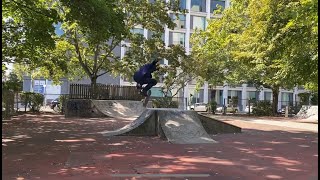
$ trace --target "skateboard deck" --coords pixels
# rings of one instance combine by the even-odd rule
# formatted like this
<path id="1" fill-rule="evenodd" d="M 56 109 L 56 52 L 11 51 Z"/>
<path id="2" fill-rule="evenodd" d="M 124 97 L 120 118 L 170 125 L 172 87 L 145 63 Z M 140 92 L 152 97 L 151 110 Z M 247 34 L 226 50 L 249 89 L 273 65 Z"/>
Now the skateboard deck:
<path id="1" fill-rule="evenodd" d="M 143 100 L 143 106 L 146 107 L 150 98 L 151 93 L 150 89 L 147 93 L 147 97 L 146 95 L 145 98 Z"/>

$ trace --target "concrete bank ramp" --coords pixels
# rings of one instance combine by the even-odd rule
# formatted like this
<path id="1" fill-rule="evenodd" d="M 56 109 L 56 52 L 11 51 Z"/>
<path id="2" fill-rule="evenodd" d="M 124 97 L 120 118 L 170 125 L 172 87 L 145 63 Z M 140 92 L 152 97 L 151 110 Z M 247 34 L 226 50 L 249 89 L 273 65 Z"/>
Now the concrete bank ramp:
<path id="1" fill-rule="evenodd" d="M 136 118 L 142 114 L 146 109 L 143 105 L 141 101 L 137 101 L 119 100 L 91 100 L 93 105 L 93 108 L 97 110 L 99 112 L 109 117 L 131 118 Z"/>
<path id="2" fill-rule="evenodd" d="M 176 109 L 172 109 L 168 110 L 158 110 L 157 113 L 160 125 L 160 126 L 168 141 L 177 144 L 186 144 L 207 143 L 216 143 L 207 133 L 202 125 L 197 113 L 193 111 L 187 111 Z"/>
<path id="3" fill-rule="evenodd" d="M 310 118 L 308 117 L 313 117 L 318 116 L 318 106 L 314 106 L 314 105 L 311 106 L 303 105 L 298 113 L 297 112 L 296 118 L 305 119 Z"/>
<path id="4" fill-rule="evenodd" d="M 136 119 L 129 124 L 119 129 L 112 131 L 107 131 L 99 132 L 105 136 L 127 135 L 140 136 L 153 136 L 157 135 L 157 130 L 154 128 L 158 128 L 157 127 L 155 119 L 155 111 L 151 109 L 147 109 Z"/>
<path id="5" fill-rule="evenodd" d="M 193 111 L 186 111 L 178 109 L 174 109 L 150 108 L 152 109 L 147 109 L 135 120 L 131 123 L 117 130 L 113 131 L 104 131 L 100 133 L 105 136 L 126 135 L 155 136 L 159 136 L 166 139 L 170 142 L 176 144 L 186 144 L 209 143 L 216 143 L 208 134 L 202 125 L 202 124 L 197 113 Z"/>

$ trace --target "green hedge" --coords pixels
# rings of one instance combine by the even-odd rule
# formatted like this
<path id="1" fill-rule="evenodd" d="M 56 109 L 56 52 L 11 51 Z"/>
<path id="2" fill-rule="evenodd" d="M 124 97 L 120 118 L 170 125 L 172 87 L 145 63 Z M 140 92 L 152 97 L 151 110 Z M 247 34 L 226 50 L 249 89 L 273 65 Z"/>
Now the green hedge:
<path id="1" fill-rule="evenodd" d="M 59 98 L 59 111 L 63 114 L 64 113 L 64 109 L 66 102 L 68 98 L 68 96 L 66 95 L 60 95 Z"/>
<path id="2" fill-rule="evenodd" d="M 210 106 L 210 111 L 213 113 L 211 114 L 215 114 L 215 111 L 217 107 L 217 102 L 213 100 L 212 101 L 211 100 L 209 104 Z"/>
<path id="3" fill-rule="evenodd" d="M 41 106 L 43 105 L 44 99 L 44 95 L 38 93 L 28 92 L 22 92 L 21 97 L 22 102 L 24 102 L 25 106 L 28 106 L 30 108 L 32 112 L 37 112 L 39 111 Z"/>
<path id="4" fill-rule="evenodd" d="M 272 105 L 270 101 L 256 101 L 254 104 L 252 112 L 254 115 L 261 116 L 271 116 L 273 114 L 272 111 Z"/>
<path id="5" fill-rule="evenodd" d="M 173 101 L 172 98 L 173 97 L 161 97 L 163 98 L 159 98 L 155 99 L 152 101 L 153 107 L 158 108 L 178 108 L 179 105 L 177 101 Z"/>

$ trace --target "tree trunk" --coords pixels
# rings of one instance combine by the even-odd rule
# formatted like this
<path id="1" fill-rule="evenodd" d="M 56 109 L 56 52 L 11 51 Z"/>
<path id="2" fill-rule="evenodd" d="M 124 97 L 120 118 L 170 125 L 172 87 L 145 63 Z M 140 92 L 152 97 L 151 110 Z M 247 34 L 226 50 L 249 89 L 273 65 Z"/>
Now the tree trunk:
<path id="1" fill-rule="evenodd" d="M 273 115 L 276 115 L 277 114 L 278 106 L 278 101 L 279 89 L 278 87 L 274 87 L 273 89 L 272 87 L 272 97 L 273 95 L 272 104 L 272 109 Z"/>
<path id="2" fill-rule="evenodd" d="M 97 90 L 97 86 L 96 82 L 97 80 L 97 76 L 96 75 L 92 75 L 90 79 L 91 79 L 91 98 L 93 99 L 97 99 L 98 96 L 96 95 L 98 95 Z"/>

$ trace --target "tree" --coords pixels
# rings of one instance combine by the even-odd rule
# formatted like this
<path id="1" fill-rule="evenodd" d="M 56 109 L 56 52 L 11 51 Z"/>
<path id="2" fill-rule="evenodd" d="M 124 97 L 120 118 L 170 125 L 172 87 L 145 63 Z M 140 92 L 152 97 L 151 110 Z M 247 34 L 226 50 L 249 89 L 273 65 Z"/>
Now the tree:
<path id="1" fill-rule="evenodd" d="M 57 13 L 55 9 L 50 8 L 51 1 L 31 0 L 3 0 L 2 3 L 2 62 L 33 62 L 31 61 L 41 62 L 41 54 L 44 49 L 50 49 L 54 48 L 54 28 L 53 24 L 58 22 L 58 18 Z"/>
<path id="2" fill-rule="evenodd" d="M 22 91 L 22 82 L 15 73 L 11 72 L 10 72 L 6 81 L 2 82 L 2 86 L 4 89 L 11 90 L 14 92 Z"/>
<path id="3" fill-rule="evenodd" d="M 69 60 L 76 62 L 73 65 L 79 64 L 84 73 L 90 78 L 93 90 L 95 93 L 96 79 L 106 73 L 111 73 L 125 77 L 131 77 L 136 69 L 144 63 L 151 62 L 152 58 L 166 59 L 177 62 L 181 61 L 185 56 L 185 52 L 183 48 L 178 46 L 166 47 L 161 37 L 164 32 L 164 27 L 174 28 L 175 25 L 167 13 L 169 9 L 175 12 L 179 11 L 177 2 L 173 1 L 169 3 L 162 1 L 157 1 L 150 3 L 147 1 L 132 1 L 126 0 L 116 1 L 96 0 L 81 2 L 83 1 L 67 1 L 62 0 L 54 5 L 59 9 L 62 22 L 62 27 L 65 33 L 61 38 L 71 46 L 68 52 Z M 114 53 L 115 48 L 119 48 L 119 44 L 125 40 L 130 41 L 130 48 L 123 59 Z M 145 38 L 140 34 L 136 34 L 131 30 L 137 26 L 150 30 L 153 34 L 150 39 Z M 69 65 L 69 70 L 71 69 L 79 71 L 79 69 Z M 177 67 L 173 68 L 176 72 Z M 178 65 L 179 63 L 170 63 Z"/>
<path id="4" fill-rule="evenodd" d="M 317 28 L 317 23 L 313 21 L 317 19 L 317 4 L 312 0 L 291 1 L 285 0 L 261 0 L 257 1 L 249 0 L 242 1 L 238 0 L 234 0 L 231 7 L 225 10 L 220 19 L 212 19 L 206 31 L 197 33 L 193 38 L 193 54 L 200 66 L 195 68 L 195 73 L 214 84 L 226 82 L 232 84 L 249 82 L 254 84 L 258 87 L 270 88 L 273 93 L 273 113 L 277 112 L 278 93 L 280 87 L 290 89 L 297 85 L 316 84 L 315 77 L 317 78 L 317 60 L 317 32 L 313 31 Z M 303 38 L 303 45 L 296 41 Z M 297 11 L 304 12 L 302 16 Z M 203 67 L 205 71 L 198 71 Z M 309 22 L 304 23 L 303 18 Z M 307 12 L 308 8 L 313 10 Z"/>
<path id="5" fill-rule="evenodd" d="M 11 44 L 18 44 L 22 53 L 18 56 L 27 61 L 29 70 L 33 71 L 32 76 L 40 76 L 53 79 L 57 82 L 60 78 L 65 77 L 69 78 L 86 76 L 90 78 L 92 86 L 94 92 L 96 85 L 97 78 L 106 73 L 111 73 L 115 75 L 120 75 L 127 78 L 132 76 L 134 71 L 140 66 L 145 63 L 150 62 L 153 58 L 166 59 L 171 63 L 170 68 L 162 69 L 167 74 L 167 78 L 178 75 L 177 71 L 183 69 L 179 66 L 184 63 L 182 59 L 188 59 L 183 48 L 176 45 L 166 47 L 161 37 L 166 26 L 173 29 L 175 25 L 172 21 L 168 13 L 169 9 L 172 13 L 185 12 L 179 8 L 177 0 L 168 2 L 158 0 L 151 3 L 146 0 L 142 1 L 138 0 L 122 0 L 118 1 L 112 0 L 99 0 L 77 1 L 62 0 L 58 1 L 20 1 L 16 0 L 12 2 L 6 0 L 6 4 L 11 8 L 4 8 L 7 12 L 7 19 L 14 15 L 18 17 L 17 20 L 9 23 L 14 24 L 20 22 L 21 28 L 3 28 L 3 32 L 7 33 L 7 38 L 5 41 L 10 50 L 14 50 Z M 29 25 L 29 18 L 41 14 L 42 19 L 36 21 L 44 21 L 44 24 L 38 24 L 40 28 L 35 31 L 44 31 L 43 34 L 32 34 L 33 31 L 28 31 L 29 26 L 33 28 L 38 28 Z M 130 41 L 130 46 L 124 58 L 120 60 L 120 57 L 115 52 L 122 41 Z M 153 33 L 149 39 L 133 32 L 133 28 L 139 26 L 146 29 Z M 64 33 L 58 36 L 52 33 L 54 30 L 54 24 L 61 24 L 61 28 Z M 36 43 L 26 38 L 25 32 L 30 32 L 33 39 L 38 39 Z M 17 58 L 11 54 L 19 54 L 15 51 L 14 53 L 5 53 L 8 59 Z M 48 39 L 48 44 L 41 43 L 44 39 Z M 22 13 L 14 13 L 15 8 Z M 27 39 L 23 43 L 19 43 L 21 39 Z M 10 42 L 10 38 L 15 38 Z M 40 9 L 36 9 L 39 5 Z"/>

